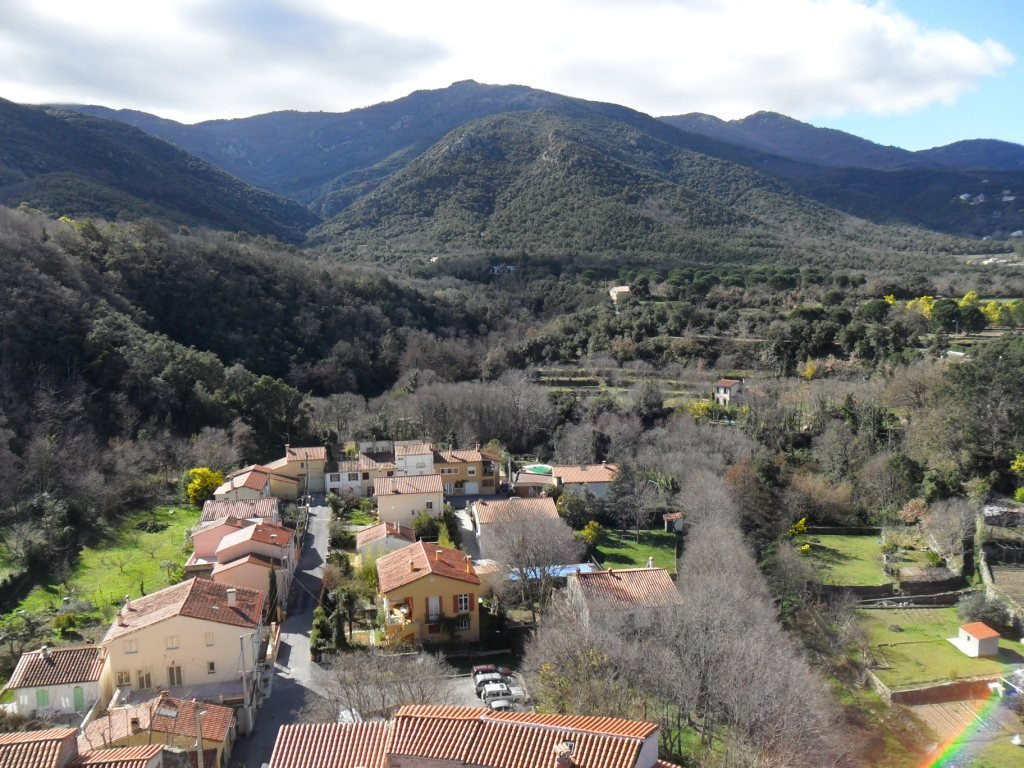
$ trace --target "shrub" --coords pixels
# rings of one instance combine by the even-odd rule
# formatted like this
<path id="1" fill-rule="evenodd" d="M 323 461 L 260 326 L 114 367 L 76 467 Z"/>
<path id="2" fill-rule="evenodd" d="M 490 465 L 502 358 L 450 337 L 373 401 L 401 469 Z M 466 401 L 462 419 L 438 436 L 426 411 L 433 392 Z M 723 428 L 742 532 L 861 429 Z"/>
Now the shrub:
<path id="1" fill-rule="evenodd" d="M 1024 503 L 1024 487 L 1016 488 L 1014 495 L 1014 499 L 1018 502 Z"/>
<path id="2" fill-rule="evenodd" d="M 340 550 L 347 550 L 354 549 L 355 541 L 354 533 L 346 529 L 345 523 L 339 520 L 335 520 L 330 523 L 329 532 L 329 544 L 330 548 Z"/>
<path id="3" fill-rule="evenodd" d="M 440 525 L 438 519 L 434 517 L 424 510 L 413 518 L 412 525 L 414 531 L 418 539 L 427 539 L 434 540 L 438 538 Z"/>

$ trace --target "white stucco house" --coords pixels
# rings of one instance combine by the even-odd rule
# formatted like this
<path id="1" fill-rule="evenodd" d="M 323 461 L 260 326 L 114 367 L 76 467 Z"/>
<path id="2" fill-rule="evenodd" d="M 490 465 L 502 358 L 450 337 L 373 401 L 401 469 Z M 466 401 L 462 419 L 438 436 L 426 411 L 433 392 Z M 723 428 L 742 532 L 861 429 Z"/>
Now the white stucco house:
<path id="1" fill-rule="evenodd" d="M 98 645 L 84 645 L 50 648 L 44 644 L 40 649 L 23 653 L 6 688 L 14 694 L 14 711 L 27 716 L 34 713 L 44 716 L 85 712 L 91 708 L 100 697 L 104 684 L 111 675 L 106 650 Z"/>
<path id="2" fill-rule="evenodd" d="M 379 478 L 374 481 L 374 493 L 377 503 L 379 520 L 411 527 L 413 519 L 423 511 L 434 517 L 440 517 L 443 512 L 443 483 L 440 475 L 420 476 Z"/>

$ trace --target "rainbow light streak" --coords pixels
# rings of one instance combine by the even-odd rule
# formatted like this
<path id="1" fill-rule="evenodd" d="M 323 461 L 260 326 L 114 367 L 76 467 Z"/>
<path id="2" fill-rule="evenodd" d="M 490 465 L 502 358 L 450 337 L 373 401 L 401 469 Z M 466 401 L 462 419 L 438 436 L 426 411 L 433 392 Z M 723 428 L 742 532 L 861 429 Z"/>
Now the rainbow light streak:
<path id="1" fill-rule="evenodd" d="M 1001 697 L 998 692 L 992 691 L 983 703 L 974 716 L 965 724 L 960 732 L 942 744 L 935 758 L 929 758 L 920 768 L 951 768 L 971 765 L 965 760 L 973 756 L 973 753 L 987 746 L 987 742 L 978 741 L 972 743 L 971 739 L 978 733 L 985 724 L 987 718 L 994 713 L 1000 703 Z"/>

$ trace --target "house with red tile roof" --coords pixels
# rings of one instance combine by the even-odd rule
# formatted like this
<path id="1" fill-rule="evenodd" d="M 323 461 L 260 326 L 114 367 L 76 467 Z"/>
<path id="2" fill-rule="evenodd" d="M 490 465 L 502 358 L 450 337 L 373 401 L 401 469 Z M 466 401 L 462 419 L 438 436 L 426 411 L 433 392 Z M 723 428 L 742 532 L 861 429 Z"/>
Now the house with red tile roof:
<path id="1" fill-rule="evenodd" d="M 551 465 L 552 475 L 557 479 L 559 487 L 563 490 L 576 490 L 580 492 L 589 492 L 600 499 L 606 497 L 612 483 L 618 475 L 619 469 L 618 465 L 605 462 L 597 464 Z"/>
<path id="2" fill-rule="evenodd" d="M 713 393 L 716 404 L 722 406 L 738 405 L 742 395 L 743 389 L 743 381 L 740 379 L 721 378 L 715 383 Z"/>
<path id="3" fill-rule="evenodd" d="M 479 578 L 468 555 L 460 551 L 421 541 L 377 558 L 376 564 L 379 580 L 378 593 L 382 601 L 386 617 L 385 635 L 387 644 L 449 642 L 453 641 L 474 642 L 479 639 L 479 613 L 476 596 L 481 592 Z"/>
<path id="4" fill-rule="evenodd" d="M 259 590 L 229 586 L 206 579 L 194 578 L 142 597 L 126 600 L 100 643 L 109 655 L 112 681 L 122 694 L 142 691 L 168 689 L 173 693 L 200 686 L 220 691 L 225 696 L 251 702 L 259 682 L 256 667 L 267 632 L 264 623 L 266 592 Z M 245 671 L 244 688 L 240 668 Z"/>
<path id="5" fill-rule="evenodd" d="M 327 452 L 324 446 L 302 447 L 296 447 L 285 444 L 285 456 L 265 465 L 276 473 L 290 477 L 297 481 L 299 495 L 325 493 L 325 473 L 327 461 Z"/>
<path id="6" fill-rule="evenodd" d="M 375 556 L 402 548 L 417 540 L 414 530 L 410 527 L 397 523 L 384 522 L 364 528 L 356 533 L 356 549 L 360 556 Z"/>
<path id="7" fill-rule="evenodd" d="M 126 748 L 118 748 L 94 750 L 83 753 L 70 764 L 70 768 L 163 768 L 164 747 L 159 744 L 153 744 Z"/>
<path id="8" fill-rule="evenodd" d="M 298 479 L 282 474 L 264 465 L 250 465 L 229 474 L 225 482 L 214 491 L 214 500 L 223 501 L 258 500 L 274 497 L 280 500 L 296 500 L 298 496 Z"/>
<path id="9" fill-rule="evenodd" d="M 238 586 L 256 590 L 267 590 L 271 569 L 275 574 L 279 598 L 284 601 L 287 597 L 300 555 L 298 540 L 291 529 L 265 522 L 255 523 L 230 516 L 198 528 L 192 535 L 194 551 L 185 563 L 184 570 L 187 575 L 210 579 L 231 586 Z"/>
<path id="10" fill-rule="evenodd" d="M 139 704 L 111 708 L 85 725 L 78 738 L 79 753 L 122 747 L 136 748 L 143 745 L 159 744 L 195 752 L 197 739 L 201 735 L 204 752 L 209 749 L 213 755 L 213 762 L 206 762 L 206 768 L 223 768 L 227 765 L 236 736 L 236 724 L 233 708 L 193 699 L 179 698 L 166 694 L 158 694 Z"/>
<path id="11" fill-rule="evenodd" d="M 0 768 L 65 768 L 78 757 L 76 740 L 77 730 L 73 728 L 53 728 L 43 730 L 0 733 Z"/>
<path id="12" fill-rule="evenodd" d="M 407 706 L 400 709 L 391 721 L 380 723 L 337 723 L 314 725 L 285 725 L 279 730 L 269 768 L 306 768 L 313 765 L 322 768 L 483 768 L 677 768 L 658 758 L 658 725 L 617 718 L 498 712 L 476 707 L 431 706 Z"/>
<path id="13" fill-rule="evenodd" d="M 239 519 L 276 524 L 281 523 L 279 501 L 275 498 L 264 498 L 260 499 L 246 499 L 234 501 L 220 501 L 213 499 L 205 501 L 199 523 L 202 526 L 230 516 Z"/>
<path id="14" fill-rule="evenodd" d="M 570 601 L 587 617 L 597 605 L 621 609 L 653 609 L 682 604 L 682 597 L 668 571 L 662 568 L 650 566 L 645 568 L 610 569 L 601 571 L 579 572 L 568 575 L 567 588 Z"/>
<path id="15" fill-rule="evenodd" d="M 34 713 L 44 716 L 85 712 L 98 701 L 104 689 L 109 690 L 110 670 L 106 650 L 98 645 L 78 645 L 52 648 L 44 645 L 39 649 L 22 654 L 6 687 L 14 696 L 13 708 L 16 713 L 28 716 Z"/>
<path id="16" fill-rule="evenodd" d="M 411 527 L 413 519 L 423 511 L 434 517 L 440 517 L 443 513 L 443 487 L 441 477 L 435 474 L 430 475 L 380 478 L 374 480 L 374 495 L 377 503 L 378 517 L 381 522 L 390 522 Z"/>
<path id="17" fill-rule="evenodd" d="M 471 512 L 481 557 L 488 558 L 498 558 L 502 551 L 501 532 L 503 524 L 528 524 L 543 521 L 561 521 L 554 500 L 549 497 L 515 497 L 493 500 L 478 500 L 472 505 Z"/>

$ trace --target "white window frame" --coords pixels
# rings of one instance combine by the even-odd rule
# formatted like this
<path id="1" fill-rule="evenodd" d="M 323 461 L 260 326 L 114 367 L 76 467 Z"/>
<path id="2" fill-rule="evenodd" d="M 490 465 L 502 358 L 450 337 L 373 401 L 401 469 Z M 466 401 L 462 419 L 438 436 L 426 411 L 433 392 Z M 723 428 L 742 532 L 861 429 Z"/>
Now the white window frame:
<path id="1" fill-rule="evenodd" d="M 471 624 L 471 617 L 467 614 L 465 615 L 460 615 L 458 621 L 457 627 L 458 631 L 469 631 Z"/>
<path id="2" fill-rule="evenodd" d="M 468 613 L 470 610 L 470 597 L 468 593 L 457 595 L 457 609 L 459 613 Z"/>
<path id="3" fill-rule="evenodd" d="M 180 665 L 172 664 L 167 667 L 168 676 L 169 687 L 181 686 L 183 679 L 182 668 Z"/>
<path id="4" fill-rule="evenodd" d="M 150 669 L 138 669 L 137 674 L 138 688 L 141 690 L 152 688 L 152 679 Z"/>
<path id="5" fill-rule="evenodd" d="M 205 644 L 208 648 L 215 645 L 215 632 L 205 632 Z"/>
<path id="6" fill-rule="evenodd" d="M 207 674 L 216 674 L 216 661 L 207 661 Z"/>
<path id="7" fill-rule="evenodd" d="M 476 476 L 477 472 L 476 471 L 476 467 L 474 466 L 468 466 L 467 469 L 467 475 L 470 476 Z"/>
<path id="8" fill-rule="evenodd" d="M 115 677 L 117 687 L 131 687 L 131 675 L 129 671 L 117 671 Z"/>

